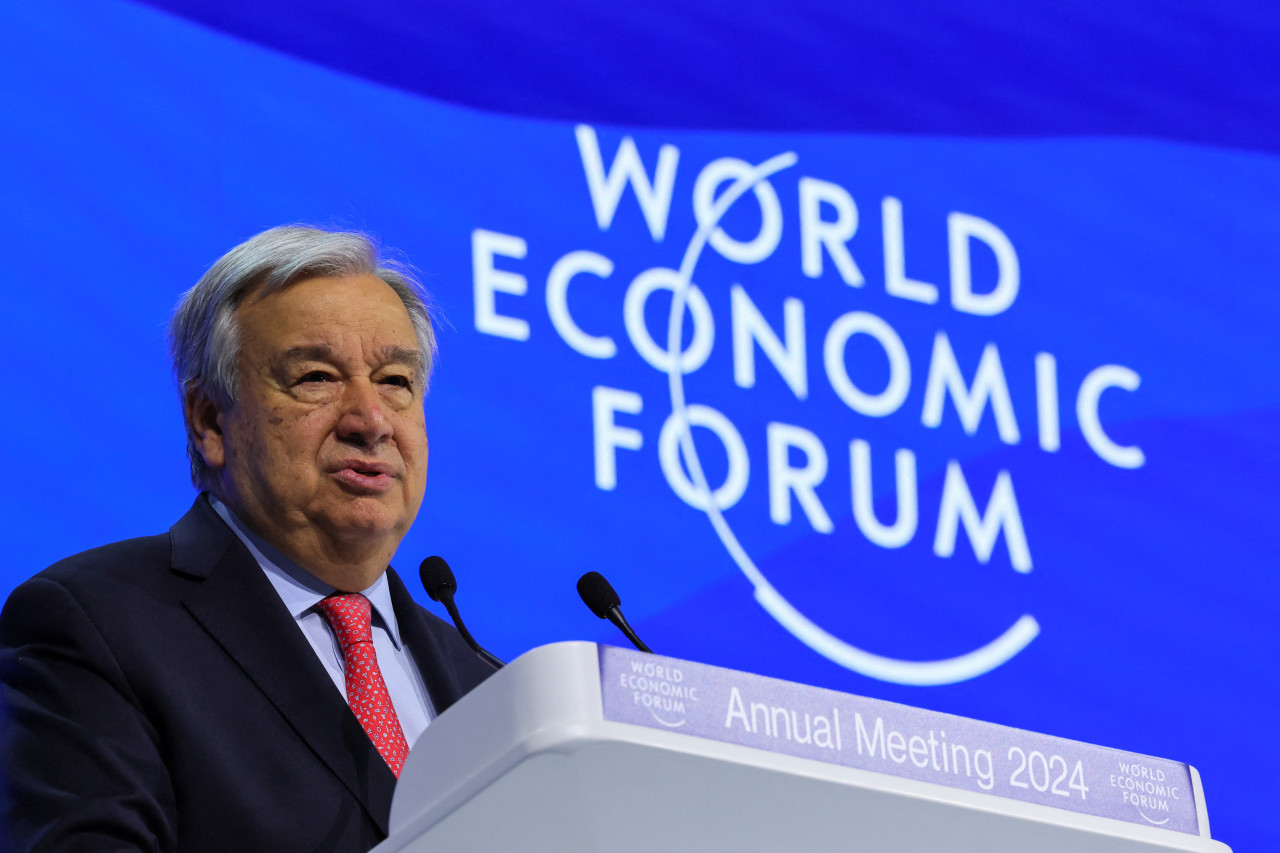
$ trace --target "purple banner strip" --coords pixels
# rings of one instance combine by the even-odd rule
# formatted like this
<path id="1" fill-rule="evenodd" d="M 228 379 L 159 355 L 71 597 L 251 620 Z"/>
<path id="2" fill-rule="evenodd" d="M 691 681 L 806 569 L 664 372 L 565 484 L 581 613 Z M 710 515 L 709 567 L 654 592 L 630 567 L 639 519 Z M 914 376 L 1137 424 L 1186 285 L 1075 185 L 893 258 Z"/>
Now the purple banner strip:
<path id="1" fill-rule="evenodd" d="M 962 789 L 1196 835 L 1199 831 L 1190 772 L 1185 764 L 785 681 L 601 645 L 600 660 L 604 718 Z"/>

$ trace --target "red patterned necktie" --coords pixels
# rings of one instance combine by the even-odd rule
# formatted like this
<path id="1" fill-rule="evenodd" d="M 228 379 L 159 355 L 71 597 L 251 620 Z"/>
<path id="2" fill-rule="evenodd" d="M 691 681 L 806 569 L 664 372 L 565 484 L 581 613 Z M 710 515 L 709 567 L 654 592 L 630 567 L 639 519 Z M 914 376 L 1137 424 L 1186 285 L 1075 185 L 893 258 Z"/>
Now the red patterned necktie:
<path id="1" fill-rule="evenodd" d="M 332 625 L 344 653 L 344 674 L 349 705 L 378 751 L 398 778 L 409 749 L 379 668 L 372 638 L 370 601 L 358 593 L 330 595 L 317 605 Z"/>

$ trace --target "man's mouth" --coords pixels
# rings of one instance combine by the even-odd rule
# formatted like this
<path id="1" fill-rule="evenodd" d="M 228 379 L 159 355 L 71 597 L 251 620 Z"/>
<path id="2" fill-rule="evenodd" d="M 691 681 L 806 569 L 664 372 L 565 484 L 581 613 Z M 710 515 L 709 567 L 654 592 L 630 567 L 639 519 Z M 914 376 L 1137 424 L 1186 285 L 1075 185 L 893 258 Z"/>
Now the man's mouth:
<path id="1" fill-rule="evenodd" d="M 375 476 L 382 475 L 395 476 L 395 467 L 385 462 L 374 460 L 349 459 L 338 462 L 335 468 L 339 470 L 349 470 L 365 476 Z"/>
<path id="2" fill-rule="evenodd" d="M 341 482 L 349 487 L 362 491 L 384 491 L 390 488 L 396 477 L 393 467 L 384 463 L 360 460 L 349 460 L 338 464 L 333 475 Z"/>

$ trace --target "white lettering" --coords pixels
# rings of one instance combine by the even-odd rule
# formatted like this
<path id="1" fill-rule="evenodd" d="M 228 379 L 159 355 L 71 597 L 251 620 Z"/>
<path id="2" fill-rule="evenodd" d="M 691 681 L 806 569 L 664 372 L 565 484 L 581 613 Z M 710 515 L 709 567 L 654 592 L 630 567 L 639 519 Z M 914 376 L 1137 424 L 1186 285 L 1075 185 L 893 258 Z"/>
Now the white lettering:
<path id="1" fill-rule="evenodd" d="M 903 231 L 903 212 L 901 202 L 896 197 L 886 196 L 882 201 L 882 219 L 886 291 L 891 295 L 927 304 L 935 304 L 938 299 L 938 288 L 932 284 L 907 278 L 905 272 L 905 255 Z"/>
<path id="2" fill-rule="evenodd" d="M 724 484 L 713 491 L 711 496 L 715 506 L 721 510 L 729 509 L 739 501 L 747 488 L 749 477 L 749 457 L 741 435 L 729 419 L 713 408 L 698 404 L 686 406 L 687 420 L 678 412 L 671 413 L 664 423 L 659 438 L 659 461 L 666 480 L 674 492 L 686 503 L 696 509 L 705 511 L 707 506 L 704 496 L 693 483 L 682 464 L 681 438 L 694 426 L 706 427 L 719 438 L 728 456 L 728 470 Z"/>
<path id="3" fill-rule="evenodd" d="M 1011 241 L 997 226 L 981 218 L 953 211 L 947 218 L 948 231 L 952 304 L 957 310 L 976 315 L 989 316 L 1003 312 L 1012 304 L 1018 293 L 1020 282 L 1019 262 Z M 996 285 L 991 292 L 984 294 L 973 293 L 972 286 L 969 244 L 971 239 L 977 239 L 987 244 L 994 252 L 999 272 Z"/>
<path id="4" fill-rule="evenodd" d="M 784 302 L 785 345 L 768 324 L 743 288 L 735 283 L 730 290 L 735 384 L 743 388 L 754 387 L 756 381 L 754 347 L 757 343 L 799 400 L 807 399 L 806 346 L 803 303 L 799 299 L 787 298 Z"/>
<path id="5" fill-rule="evenodd" d="M 936 335 L 925 392 L 922 421 L 926 427 L 937 428 L 941 422 L 945 394 L 951 396 L 966 434 L 971 435 L 976 433 L 988 401 L 990 401 L 1000 438 L 1007 444 L 1016 444 L 1020 438 L 1010 395 L 997 349 L 994 343 L 988 343 L 984 348 L 971 388 L 966 385 L 947 335 L 940 331 Z"/>
<path id="6" fill-rule="evenodd" d="M 858 413 L 875 417 L 882 417 L 893 413 L 903 404 L 910 387 L 910 363 L 906 349 L 901 339 L 889 324 L 875 315 L 864 312 L 850 312 L 839 317 L 829 328 L 824 344 L 824 363 L 829 383 L 843 402 Z M 867 334 L 879 343 L 889 361 L 889 380 L 884 390 L 877 394 L 869 394 L 856 387 L 848 373 L 845 360 L 845 351 L 848 340 L 855 334 Z"/>
<path id="7" fill-rule="evenodd" d="M 1134 469 L 1142 467 L 1145 463 L 1145 455 L 1140 447 L 1117 445 L 1107 434 L 1102 427 L 1098 409 L 1099 401 L 1103 391 L 1109 388 L 1117 387 L 1127 391 L 1136 391 L 1141 382 L 1140 376 L 1129 368 L 1119 365 L 1103 365 L 1090 372 L 1082 383 L 1077 396 L 1077 418 L 1083 435 L 1089 445 L 1100 458 L 1116 467 Z"/>
<path id="8" fill-rule="evenodd" d="M 803 273 L 809 278 L 819 278 L 823 271 L 822 251 L 824 246 L 845 283 L 856 287 L 864 285 L 864 278 L 847 248 L 847 242 L 855 235 L 858 225 L 858 212 L 852 196 L 840 185 L 804 176 L 799 182 L 799 207 Z M 821 219 L 821 206 L 825 203 L 834 208 L 837 217 L 833 222 Z"/>
<path id="9" fill-rule="evenodd" d="M 577 125 L 575 133 L 598 226 L 603 231 L 609 230 L 627 183 L 632 186 L 650 233 L 657 243 L 664 239 L 680 151 L 673 145 L 661 145 L 654 180 L 650 181 L 633 140 L 629 135 L 622 140 L 609 171 L 606 175 L 596 133 L 589 125 Z"/>
<path id="10" fill-rule="evenodd" d="M 928 766 L 929 762 L 929 752 L 925 739 L 918 735 L 914 735 L 909 738 L 908 745 L 908 751 L 912 764 L 922 769 Z"/>
<path id="11" fill-rule="evenodd" d="M 984 515 L 980 516 L 959 464 L 950 460 L 947 468 L 933 550 L 938 557 L 950 557 L 954 555 L 959 522 L 963 521 L 964 527 L 980 563 L 989 562 L 998 535 L 1003 529 L 1013 569 L 1023 573 L 1031 572 L 1032 562 L 1014 492 L 1010 475 L 1004 470 L 999 472 Z"/>
<path id="12" fill-rule="evenodd" d="M 772 254 L 780 242 L 783 224 L 781 206 L 776 192 L 767 180 L 761 180 L 751 187 L 761 211 L 761 226 L 756 236 L 749 241 L 741 242 L 731 237 L 718 225 L 709 236 L 708 242 L 717 252 L 730 261 L 745 264 L 762 262 Z M 693 205 L 696 219 L 701 226 L 715 218 L 715 191 L 725 182 L 749 177 L 754 171 L 754 165 L 735 158 L 722 158 L 713 161 L 703 168 L 695 182 L 693 193 Z"/>
<path id="13" fill-rule="evenodd" d="M 826 451 L 818 437 L 806 429 L 772 421 L 767 427 L 770 515 L 774 524 L 785 525 L 791 522 L 791 494 L 795 494 L 812 528 L 823 533 L 833 533 L 834 526 L 814 490 L 827 475 L 828 463 Z M 791 467 L 789 458 L 791 448 L 799 449 L 806 457 L 802 467 Z"/>
<path id="14" fill-rule="evenodd" d="M 1058 388 L 1055 356 L 1046 352 L 1036 354 L 1035 361 L 1038 422 L 1040 447 L 1047 452 L 1057 452 L 1060 448 L 1060 422 L 1058 404 Z"/>
<path id="15" fill-rule="evenodd" d="M 599 359 L 613 358 L 617 350 L 615 342 L 607 336 L 593 336 L 583 332 L 573 319 L 569 311 L 567 298 L 568 286 L 573 277 L 583 273 L 589 273 L 604 279 L 612 274 L 614 266 L 609 258 L 590 251 L 575 251 L 565 255 L 554 264 L 547 278 L 545 297 L 549 316 L 554 327 L 564 341 L 577 352 L 588 357 Z"/>
<path id="16" fill-rule="evenodd" d="M 859 528 L 869 541 L 884 548 L 897 548 L 903 546 L 913 538 L 918 526 L 918 506 L 915 455 L 908 449 L 899 449 L 895 455 L 897 518 L 892 526 L 881 524 L 874 514 L 870 446 L 866 441 L 854 439 L 850 444 L 850 462 L 852 486 L 852 503 L 854 518 Z"/>
<path id="17" fill-rule="evenodd" d="M 868 754 L 874 756 L 879 752 L 881 758 L 886 757 L 885 750 L 883 718 L 877 716 L 873 730 L 873 735 L 869 737 L 865 727 L 860 713 L 855 712 L 855 744 L 860 755 L 862 754 L 864 743 Z"/>
<path id="18" fill-rule="evenodd" d="M 521 260 L 527 255 L 527 244 L 523 238 L 475 228 L 472 233 L 472 245 L 474 320 L 476 330 L 482 333 L 522 341 L 529 339 L 529 326 L 526 320 L 497 314 L 495 293 L 500 292 L 522 297 L 527 292 L 527 281 L 524 276 L 513 272 L 497 269 L 494 265 L 495 255 Z"/>
<path id="19" fill-rule="evenodd" d="M 712 350 L 714 339 L 714 323 L 710 307 L 705 297 L 697 286 L 691 283 L 686 291 L 686 306 L 693 321 L 693 336 L 688 348 L 676 356 L 655 342 L 649 333 L 645 320 L 645 303 L 656 290 L 668 290 L 674 293 L 681 283 L 679 273 L 671 269 L 657 267 L 641 272 L 629 285 L 624 298 L 624 324 L 632 344 L 644 360 L 659 371 L 670 372 L 677 369 L 684 374 L 693 373 L 705 363 Z"/>
<path id="20" fill-rule="evenodd" d="M 740 720 L 745 731 L 752 731 L 741 694 L 737 686 L 732 686 L 730 695 L 728 711 L 725 722 L 725 727 L 731 727 L 734 720 Z"/>
<path id="21" fill-rule="evenodd" d="M 617 483 L 616 448 L 639 450 L 643 445 L 643 435 L 634 428 L 617 426 L 614 420 L 614 413 L 638 414 L 642 411 L 643 403 L 641 396 L 633 392 L 596 385 L 592 390 L 594 453 L 596 486 L 602 490 L 615 490 Z"/>

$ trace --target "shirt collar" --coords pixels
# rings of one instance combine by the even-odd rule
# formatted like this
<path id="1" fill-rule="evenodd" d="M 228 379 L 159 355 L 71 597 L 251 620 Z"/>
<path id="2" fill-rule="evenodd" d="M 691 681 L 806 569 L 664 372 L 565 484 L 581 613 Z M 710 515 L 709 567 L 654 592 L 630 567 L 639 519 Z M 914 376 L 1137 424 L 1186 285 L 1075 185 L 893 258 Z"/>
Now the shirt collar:
<path id="1" fill-rule="evenodd" d="M 208 497 L 211 506 L 245 545 L 261 568 L 293 618 L 299 620 L 311 613 L 319 602 L 338 590 L 317 578 L 245 526 L 231 509 L 210 493 Z M 399 651 L 401 640 L 391 599 L 389 583 L 384 571 L 373 585 L 359 592 L 370 601 L 374 615 L 374 625 L 380 622 Z"/>

